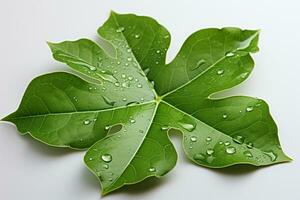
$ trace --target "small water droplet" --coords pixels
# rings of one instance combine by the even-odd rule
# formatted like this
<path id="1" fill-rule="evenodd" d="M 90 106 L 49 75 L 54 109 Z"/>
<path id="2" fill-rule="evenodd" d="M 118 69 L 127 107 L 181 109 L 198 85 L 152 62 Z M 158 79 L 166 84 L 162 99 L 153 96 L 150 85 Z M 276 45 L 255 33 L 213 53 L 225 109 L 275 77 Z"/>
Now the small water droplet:
<path id="1" fill-rule="evenodd" d="M 92 122 L 88 119 L 86 121 L 85 119 L 83 123 L 84 125 L 88 125 Z"/>
<path id="2" fill-rule="evenodd" d="M 220 75 L 224 74 L 224 70 L 223 69 L 219 69 L 217 72 L 218 75 Z"/>
<path id="3" fill-rule="evenodd" d="M 224 55 L 227 57 L 231 57 L 235 55 L 233 52 L 228 52 Z"/>
<path id="4" fill-rule="evenodd" d="M 154 167 L 150 167 L 149 170 L 151 172 L 155 172 L 156 170 L 156 168 Z"/>
<path id="5" fill-rule="evenodd" d="M 127 101 L 127 99 L 125 97 L 121 100 L 123 101 Z"/>
<path id="6" fill-rule="evenodd" d="M 245 143 L 244 142 L 245 138 L 243 136 L 237 135 L 233 137 L 233 141 L 239 144 Z"/>
<path id="7" fill-rule="evenodd" d="M 223 114 L 222 117 L 224 119 L 226 119 L 228 117 L 227 114 Z"/>
<path id="8" fill-rule="evenodd" d="M 128 76 L 128 80 L 131 80 L 129 81 L 133 80 L 133 77 L 132 76 Z"/>
<path id="9" fill-rule="evenodd" d="M 109 154 L 103 154 L 101 157 L 101 158 L 104 162 L 108 163 L 112 161 L 112 156 Z"/>
<path id="10" fill-rule="evenodd" d="M 162 126 L 161 129 L 162 131 L 166 131 L 170 129 L 169 128 L 168 126 Z"/>
<path id="11" fill-rule="evenodd" d="M 156 53 L 159 54 L 160 52 L 160 50 L 157 50 Z"/>
<path id="12" fill-rule="evenodd" d="M 197 69 L 206 63 L 207 62 L 203 59 L 200 59 L 196 64 L 196 66 L 190 69 L 192 70 L 192 71 Z"/>
<path id="13" fill-rule="evenodd" d="M 253 157 L 252 153 L 249 151 L 245 151 L 243 154 L 247 157 L 251 158 L 252 157 Z"/>
<path id="14" fill-rule="evenodd" d="M 224 144 L 227 146 L 229 146 L 231 143 L 228 141 L 227 140 Z"/>
<path id="15" fill-rule="evenodd" d="M 211 137 L 207 137 L 206 140 L 208 142 L 212 141 L 212 138 Z"/>
<path id="16" fill-rule="evenodd" d="M 127 61 L 131 62 L 129 61 L 132 61 L 132 59 L 133 58 L 129 57 L 128 56 Z"/>
<path id="17" fill-rule="evenodd" d="M 196 128 L 196 124 L 194 123 L 189 122 L 191 121 L 187 122 L 183 119 L 184 120 L 179 121 L 178 124 L 180 126 L 184 129 L 190 132 L 191 132 Z"/>
<path id="18" fill-rule="evenodd" d="M 119 82 L 115 82 L 114 84 L 117 88 L 118 86 L 119 88 L 120 84 Z"/>
<path id="19" fill-rule="evenodd" d="M 140 34 L 136 34 L 133 36 L 137 39 L 140 38 Z"/>
<path id="20" fill-rule="evenodd" d="M 109 165 L 107 164 L 103 164 L 103 168 L 106 169 L 110 168 L 109 167 Z"/>
<path id="21" fill-rule="evenodd" d="M 252 106 L 248 106 L 246 109 L 247 112 L 249 112 L 253 111 L 253 107 Z"/>
<path id="22" fill-rule="evenodd" d="M 107 130 L 109 130 L 111 127 L 112 126 L 106 125 L 104 129 Z"/>
<path id="23" fill-rule="evenodd" d="M 206 158 L 206 156 L 201 153 L 196 153 L 198 154 L 194 154 L 193 159 L 196 160 L 205 160 Z"/>
<path id="24" fill-rule="evenodd" d="M 223 141 L 219 141 L 219 144 L 222 145 L 223 143 Z"/>
<path id="25" fill-rule="evenodd" d="M 191 136 L 190 139 L 191 142 L 196 142 L 197 141 L 197 137 L 195 136 Z"/>
<path id="26" fill-rule="evenodd" d="M 91 157 L 88 159 L 91 161 L 94 159 Z"/>
<path id="27" fill-rule="evenodd" d="M 108 98 L 109 97 L 102 96 L 102 97 L 106 104 L 111 105 L 109 106 L 114 106 L 116 102 Z"/>
<path id="28" fill-rule="evenodd" d="M 116 29 L 116 33 L 117 31 L 119 33 L 124 31 L 126 29 L 124 27 L 120 27 Z"/>
<path id="29" fill-rule="evenodd" d="M 254 146 L 252 142 L 250 142 L 246 144 L 247 148 L 252 149 Z"/>
<path id="30" fill-rule="evenodd" d="M 138 88 L 142 88 L 142 84 L 138 83 L 137 86 Z"/>
<path id="31" fill-rule="evenodd" d="M 160 63 L 157 61 L 154 63 L 157 65 Z"/>
<path id="32" fill-rule="evenodd" d="M 132 120 L 131 118 L 130 123 L 132 123 L 132 124 L 136 122 L 133 118 Z"/>
<path id="33" fill-rule="evenodd" d="M 268 152 L 264 152 L 264 154 L 265 154 L 269 157 L 272 162 L 276 161 L 277 157 L 277 154 L 276 154 L 272 151 Z"/>
<path id="34" fill-rule="evenodd" d="M 122 63 L 119 61 L 117 61 L 117 64 L 120 65 Z"/>
<path id="35" fill-rule="evenodd" d="M 128 53 L 132 52 L 132 50 L 133 49 L 129 48 L 127 50 Z"/>
<path id="36" fill-rule="evenodd" d="M 214 152 L 214 150 L 212 149 L 207 149 L 206 151 L 207 155 L 212 155 Z"/>
<path id="37" fill-rule="evenodd" d="M 234 154 L 236 152 L 236 148 L 231 146 L 226 148 L 226 153 L 230 154 Z"/>

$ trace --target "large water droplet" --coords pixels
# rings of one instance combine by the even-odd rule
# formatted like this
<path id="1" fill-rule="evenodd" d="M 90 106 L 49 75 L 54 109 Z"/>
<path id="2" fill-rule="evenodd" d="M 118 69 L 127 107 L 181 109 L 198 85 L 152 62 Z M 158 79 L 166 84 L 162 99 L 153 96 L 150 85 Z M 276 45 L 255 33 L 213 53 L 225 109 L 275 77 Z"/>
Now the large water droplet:
<path id="1" fill-rule="evenodd" d="M 192 132 L 196 127 L 196 123 L 192 122 L 189 120 L 182 119 L 182 120 L 178 122 L 178 125 L 184 129 L 190 132 Z"/>
<path id="2" fill-rule="evenodd" d="M 112 161 L 112 156 L 109 154 L 103 154 L 101 157 L 101 158 L 104 162 L 108 163 Z"/>
<path id="3" fill-rule="evenodd" d="M 108 98 L 109 97 L 102 96 L 102 97 L 106 104 L 111 105 L 109 106 L 114 106 L 116 102 Z"/>
<path id="4" fill-rule="evenodd" d="M 276 154 L 272 151 L 268 152 L 264 152 L 264 154 L 265 154 L 269 157 L 272 162 L 276 161 L 277 157 L 277 154 Z"/>
<path id="5" fill-rule="evenodd" d="M 245 143 L 244 142 L 245 138 L 243 136 L 237 135 L 233 137 L 233 141 L 239 144 Z"/>
<path id="6" fill-rule="evenodd" d="M 197 137 L 195 136 L 191 136 L 190 139 L 191 142 L 196 142 L 197 141 Z"/>
<path id="7" fill-rule="evenodd" d="M 203 59 L 200 59 L 193 68 L 191 68 L 192 71 L 197 69 L 206 63 L 207 62 Z"/>
<path id="8" fill-rule="evenodd" d="M 226 148 L 226 153 L 230 154 L 234 154 L 236 152 L 236 148 L 231 146 Z"/>

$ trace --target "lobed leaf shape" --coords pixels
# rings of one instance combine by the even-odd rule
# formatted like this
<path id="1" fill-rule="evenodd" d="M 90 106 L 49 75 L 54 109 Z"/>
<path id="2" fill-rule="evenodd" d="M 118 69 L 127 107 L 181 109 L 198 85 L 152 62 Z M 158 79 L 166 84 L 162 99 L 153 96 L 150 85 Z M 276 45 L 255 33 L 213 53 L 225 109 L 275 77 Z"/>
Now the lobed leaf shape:
<path id="1" fill-rule="evenodd" d="M 161 177 L 176 165 L 177 155 L 168 135 L 172 132 L 182 132 L 184 150 L 188 158 L 197 164 L 212 168 L 219 168 L 239 164 L 246 164 L 261 166 L 284 162 L 292 160 L 282 152 L 276 126 L 270 114 L 268 106 L 263 100 L 244 96 L 235 96 L 217 99 L 211 96 L 214 94 L 237 85 L 246 79 L 255 65 L 250 54 L 259 50 L 257 46 L 259 31 L 253 30 L 242 30 L 238 28 L 204 29 L 193 33 L 184 43 L 178 54 L 172 62 L 166 64 L 166 54 L 170 44 L 171 37 L 168 31 L 152 18 L 130 14 L 119 14 L 112 12 L 108 20 L 98 30 L 99 36 L 113 46 L 114 55 L 109 54 L 93 41 L 86 39 L 49 44 L 55 59 L 66 64 L 77 72 L 83 75 L 86 80 L 70 73 L 60 72 L 43 75 L 33 80 L 28 87 L 17 111 L 3 119 L 15 124 L 21 134 L 29 134 L 36 139 L 49 145 L 59 147 L 68 147 L 76 149 L 88 149 L 84 159 L 87 166 L 99 179 L 102 186 L 102 193 L 106 194 L 124 185 L 133 184 L 151 176 Z"/>

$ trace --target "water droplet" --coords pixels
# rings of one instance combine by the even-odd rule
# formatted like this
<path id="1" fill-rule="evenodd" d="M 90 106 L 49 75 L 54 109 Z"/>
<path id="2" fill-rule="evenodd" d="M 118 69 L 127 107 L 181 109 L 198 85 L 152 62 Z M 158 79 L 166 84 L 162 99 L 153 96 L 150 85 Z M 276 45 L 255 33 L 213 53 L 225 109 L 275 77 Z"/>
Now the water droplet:
<path id="1" fill-rule="evenodd" d="M 166 131 L 170 129 L 169 128 L 168 126 L 162 126 L 161 129 L 162 131 Z"/>
<path id="2" fill-rule="evenodd" d="M 226 153 L 230 154 L 234 154 L 236 152 L 236 148 L 231 146 L 226 148 Z"/>
<path id="3" fill-rule="evenodd" d="M 145 75 L 147 75 L 149 73 L 150 69 L 149 67 L 145 69 L 144 70 Z"/>
<path id="4" fill-rule="evenodd" d="M 83 123 L 84 125 L 88 125 L 92 122 L 88 119 L 86 121 L 85 119 Z"/>
<path id="5" fill-rule="evenodd" d="M 117 82 L 113 84 L 117 87 L 121 86 L 120 85 L 120 84 L 121 83 Z"/>
<path id="6" fill-rule="evenodd" d="M 242 136 L 237 135 L 233 137 L 233 141 L 239 144 L 245 143 L 244 142 L 245 138 Z"/>
<path id="7" fill-rule="evenodd" d="M 120 76 L 124 79 L 127 77 L 125 76 L 127 75 L 123 74 Z"/>
<path id="8" fill-rule="evenodd" d="M 119 33 L 124 31 L 126 29 L 124 27 L 120 27 L 116 29 L 116 33 L 117 31 Z"/>
<path id="9" fill-rule="evenodd" d="M 196 64 L 196 66 L 190 69 L 192 70 L 192 71 L 197 69 L 206 63 L 207 62 L 203 59 L 200 59 Z"/>
<path id="10" fill-rule="evenodd" d="M 224 119 L 226 119 L 228 117 L 227 114 L 223 114 L 222 117 Z"/>
<path id="11" fill-rule="evenodd" d="M 137 86 L 138 88 L 142 88 L 142 84 L 138 83 Z"/>
<path id="12" fill-rule="evenodd" d="M 94 159 L 91 157 L 88 159 L 91 161 Z"/>
<path id="13" fill-rule="evenodd" d="M 166 39 L 170 37 L 169 35 L 165 35 L 164 38 Z"/>
<path id="14" fill-rule="evenodd" d="M 136 34 L 133 36 L 137 39 L 140 38 L 140 34 Z"/>
<path id="15" fill-rule="evenodd" d="M 120 65 L 122 63 L 119 61 L 117 61 L 117 64 Z"/>
<path id="16" fill-rule="evenodd" d="M 160 63 L 157 61 L 154 63 L 157 65 Z"/>
<path id="17" fill-rule="evenodd" d="M 207 137 L 206 140 L 208 142 L 212 141 L 212 138 L 211 137 Z"/>
<path id="18" fill-rule="evenodd" d="M 101 158 L 104 162 L 108 163 L 112 161 L 112 156 L 109 154 L 103 154 L 101 157 Z"/>
<path id="19" fill-rule="evenodd" d="M 246 151 L 243 153 L 246 157 L 250 157 L 248 158 L 253 157 L 252 153 L 250 151 Z"/>
<path id="20" fill-rule="evenodd" d="M 227 146 L 229 146 L 231 143 L 228 141 L 227 140 L 224 144 Z"/>
<path id="21" fill-rule="evenodd" d="M 109 167 L 109 165 L 107 164 L 103 164 L 103 168 L 106 169 L 110 168 Z"/>
<path id="22" fill-rule="evenodd" d="M 144 100 L 143 96 L 140 100 L 141 100 L 142 103 Z"/>
<path id="23" fill-rule="evenodd" d="M 212 149 L 207 149 L 206 151 L 207 155 L 212 155 L 214 152 L 214 150 Z"/>
<path id="24" fill-rule="evenodd" d="M 190 132 L 191 132 L 196 128 L 196 124 L 191 122 L 190 120 L 188 121 L 187 121 L 184 119 L 182 119 L 182 120 L 178 122 L 178 125 L 182 127 L 184 129 Z"/>
<path id="25" fill-rule="evenodd" d="M 249 112 L 253 111 L 253 107 L 252 106 L 248 106 L 246 109 L 247 112 Z"/>
<path id="26" fill-rule="evenodd" d="M 246 144 L 247 148 L 252 149 L 254 145 L 252 145 L 254 144 L 250 142 Z"/>
<path id="27" fill-rule="evenodd" d="M 223 143 L 223 141 L 219 141 L 219 144 L 222 145 Z"/>
<path id="28" fill-rule="evenodd" d="M 196 153 L 198 154 L 194 154 L 193 159 L 196 160 L 205 160 L 206 158 L 206 156 L 201 153 Z"/>
<path id="29" fill-rule="evenodd" d="M 106 125 L 104 129 L 107 130 L 109 130 L 111 127 L 112 126 Z"/>
<path id="30" fill-rule="evenodd" d="M 235 55 L 233 52 L 228 52 L 224 55 L 227 57 L 231 57 Z"/>
<path id="31" fill-rule="evenodd" d="M 131 62 L 129 61 L 132 61 L 132 59 L 133 58 L 129 57 L 128 56 L 127 61 Z"/>
<path id="32" fill-rule="evenodd" d="M 150 167 L 149 170 L 151 172 L 155 172 L 156 170 L 156 168 L 154 167 Z"/>
<path id="33" fill-rule="evenodd" d="M 264 154 L 265 154 L 269 157 L 272 162 L 276 161 L 277 157 L 277 154 L 276 154 L 272 151 L 268 152 L 264 152 Z"/>
<path id="34" fill-rule="evenodd" d="M 111 105 L 109 106 L 114 106 L 116 102 L 108 98 L 109 97 L 102 96 L 102 97 L 106 104 Z"/>
<path id="35" fill-rule="evenodd" d="M 224 71 L 223 69 L 219 69 L 217 72 L 218 75 L 221 75 L 225 72 Z"/>
<path id="36" fill-rule="evenodd" d="M 133 118 L 132 120 L 131 118 L 130 123 L 132 123 L 132 124 L 136 122 Z"/>
<path id="37" fill-rule="evenodd" d="M 127 99 L 125 98 L 123 98 L 122 101 L 127 101 Z"/>
<path id="38" fill-rule="evenodd" d="M 133 49 L 129 48 L 127 50 L 128 53 L 132 52 L 132 50 Z"/>
<path id="39" fill-rule="evenodd" d="M 195 136 L 191 136 L 190 139 L 191 142 L 196 142 L 197 141 L 197 137 Z"/>
<path id="40" fill-rule="evenodd" d="M 156 53 L 159 54 L 160 52 L 160 50 L 157 50 Z"/>
<path id="41" fill-rule="evenodd" d="M 128 76 L 128 80 L 131 80 L 129 81 L 133 80 L 133 77 L 132 76 Z"/>

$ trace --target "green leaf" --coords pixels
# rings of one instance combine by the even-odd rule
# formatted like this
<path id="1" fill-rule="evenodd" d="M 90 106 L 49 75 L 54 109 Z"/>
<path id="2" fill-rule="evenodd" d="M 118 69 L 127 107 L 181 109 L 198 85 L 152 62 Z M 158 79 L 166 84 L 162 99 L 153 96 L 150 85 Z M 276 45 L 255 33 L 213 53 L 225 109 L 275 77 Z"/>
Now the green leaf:
<path id="1" fill-rule="evenodd" d="M 259 31 L 251 30 L 242 30 L 238 28 L 204 29 L 193 33 L 184 43 L 178 54 L 172 62 L 166 64 L 166 55 L 170 42 L 170 34 L 164 27 L 151 18 L 129 14 L 122 15 L 112 12 L 108 20 L 98 30 L 99 35 L 113 46 L 114 55 L 110 55 L 97 44 L 87 39 L 57 43 L 48 43 L 55 59 L 66 64 L 87 79 L 63 72 L 53 73 L 38 77 L 31 82 L 25 93 L 20 106 L 17 111 L 2 120 L 15 123 L 21 134 L 29 134 L 36 139 L 49 145 L 59 147 L 70 147 L 76 149 L 89 149 L 86 154 L 84 160 L 89 169 L 99 178 L 104 195 L 124 185 L 133 184 L 152 176 L 161 177 L 175 166 L 177 155 L 168 135 L 173 132 L 182 132 L 184 150 L 188 158 L 197 164 L 212 168 L 219 168 L 239 164 L 246 164 L 261 166 L 284 162 L 292 160 L 281 151 L 276 125 L 271 116 L 267 105 L 263 100 L 244 96 L 235 96 L 217 99 L 211 95 L 233 87 L 244 81 L 252 71 L 254 64 L 250 54 L 259 51 L 257 46 Z"/>

